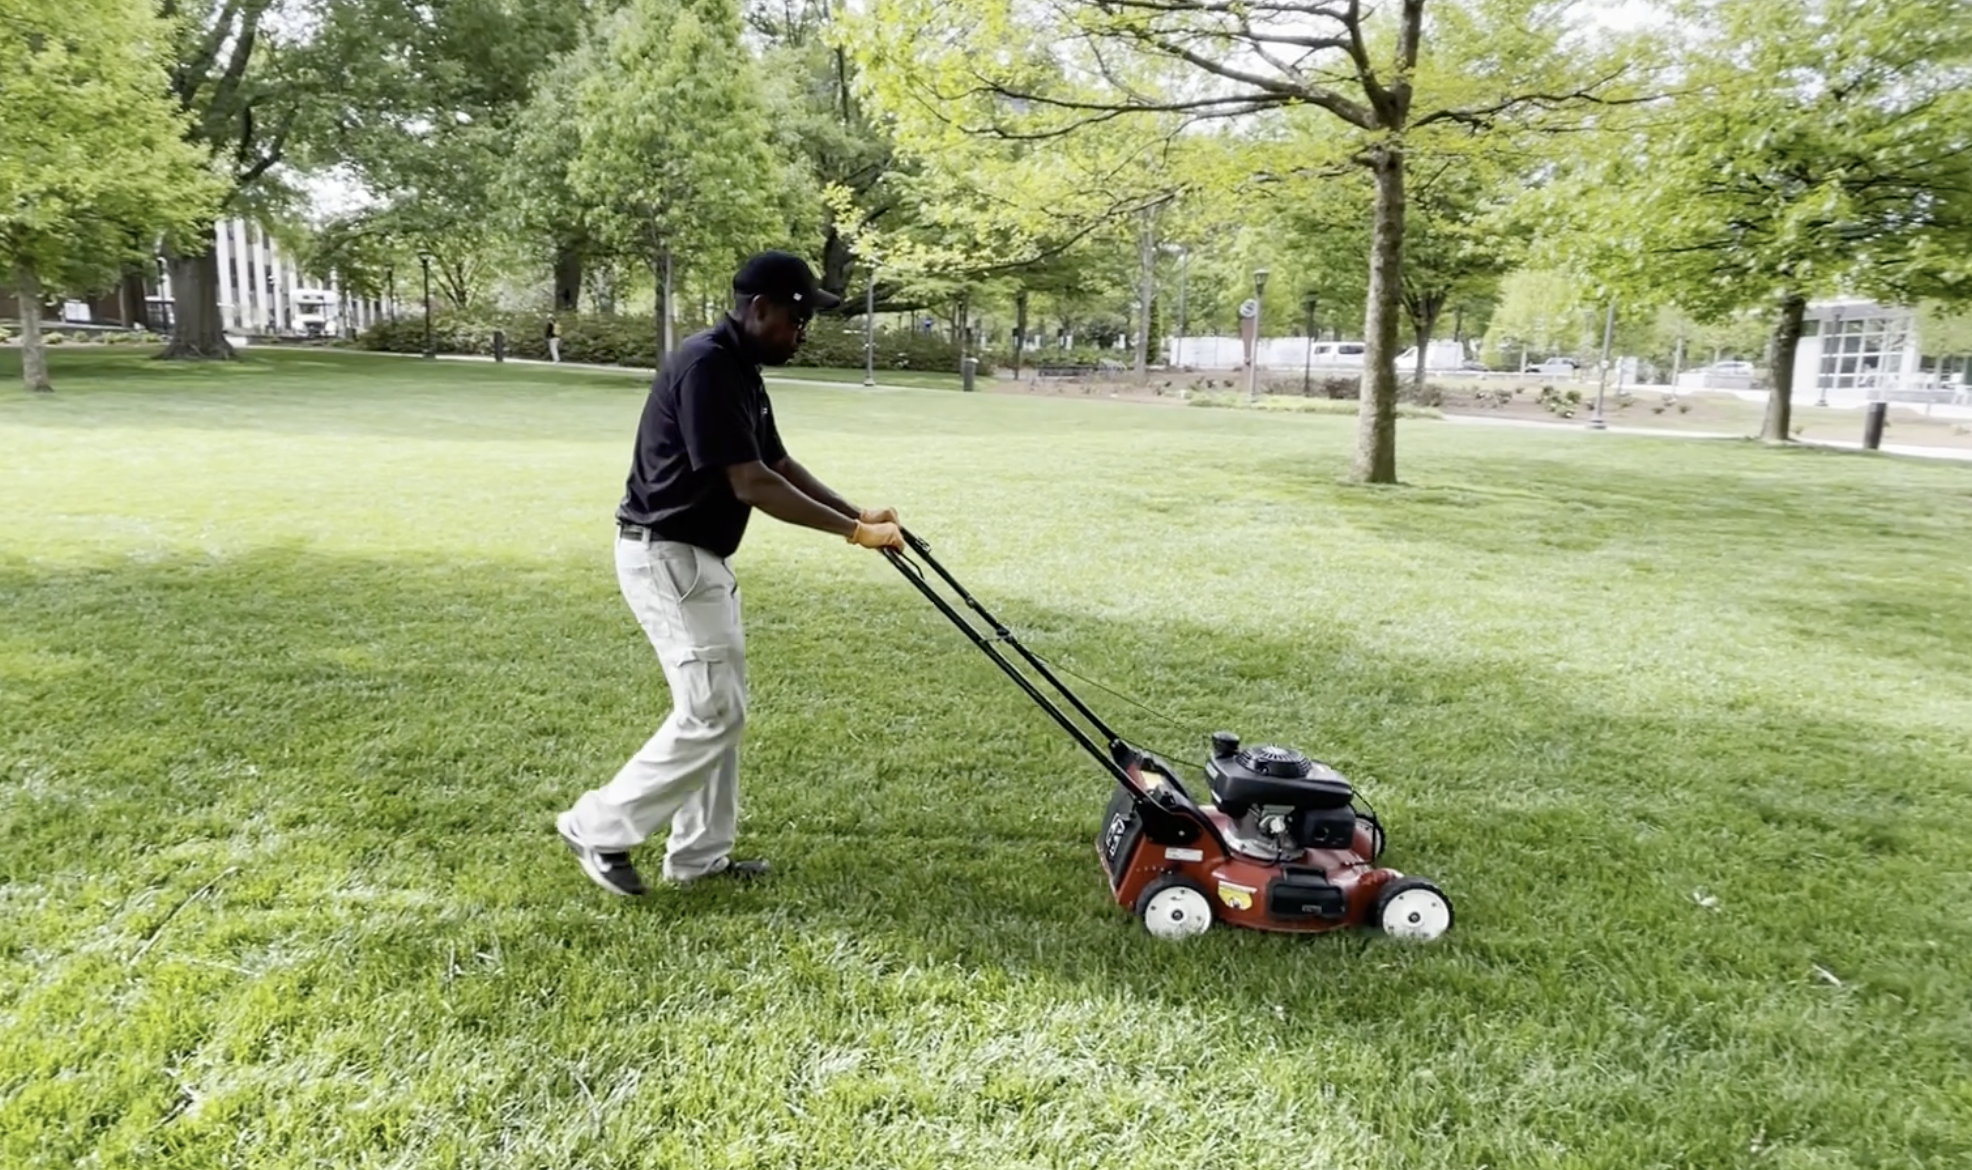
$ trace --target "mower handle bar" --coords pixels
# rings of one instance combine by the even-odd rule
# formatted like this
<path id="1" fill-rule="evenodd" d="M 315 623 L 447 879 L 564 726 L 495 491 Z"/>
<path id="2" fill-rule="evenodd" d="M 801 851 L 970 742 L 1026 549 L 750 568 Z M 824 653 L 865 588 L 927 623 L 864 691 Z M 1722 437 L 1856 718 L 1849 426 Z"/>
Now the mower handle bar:
<path id="1" fill-rule="evenodd" d="M 984 619 L 994 633 L 992 639 L 985 636 L 927 582 L 904 554 L 891 547 L 882 551 L 897 569 L 1012 679 L 1039 706 L 1067 731 L 1077 742 L 1129 788 L 1142 796 L 1142 782 L 1128 770 L 1131 764 L 1146 762 L 1168 776 L 1168 770 L 1132 747 L 1114 732 L 999 620 L 986 610 L 932 555 L 929 544 L 909 531 L 899 528 L 908 547 L 943 579 L 964 602 Z M 996 640 L 1009 645 L 1109 742 L 1105 752 L 1082 726 L 1078 725 L 993 645 Z"/>

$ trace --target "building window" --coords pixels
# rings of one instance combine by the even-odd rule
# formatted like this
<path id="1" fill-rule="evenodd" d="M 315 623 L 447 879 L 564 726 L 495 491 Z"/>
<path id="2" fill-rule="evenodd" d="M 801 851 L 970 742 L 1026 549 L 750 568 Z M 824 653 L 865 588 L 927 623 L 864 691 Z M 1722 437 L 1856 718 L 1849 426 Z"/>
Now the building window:
<path id="1" fill-rule="evenodd" d="M 1908 342 L 1906 321 L 1899 317 L 1874 314 L 1831 322 L 1822 334 L 1822 349 L 1819 385 L 1823 390 L 1844 391 L 1867 391 L 1883 384 L 1902 368 L 1904 350 Z"/>

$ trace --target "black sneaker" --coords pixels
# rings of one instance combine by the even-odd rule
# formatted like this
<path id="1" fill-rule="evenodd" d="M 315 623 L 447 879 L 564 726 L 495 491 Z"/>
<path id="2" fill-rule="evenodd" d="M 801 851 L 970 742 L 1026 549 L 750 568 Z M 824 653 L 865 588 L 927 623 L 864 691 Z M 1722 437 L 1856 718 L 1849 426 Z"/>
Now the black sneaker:
<path id="1" fill-rule="evenodd" d="M 563 820 L 568 814 L 564 813 L 556 819 L 558 832 L 586 875 L 599 886 L 610 893 L 622 896 L 640 896 L 648 891 L 626 852 L 601 851 L 578 844 L 566 830 Z"/>
<path id="2" fill-rule="evenodd" d="M 670 877 L 665 878 L 668 884 L 676 886 L 683 886 L 710 879 L 725 878 L 750 878 L 764 875 L 769 869 L 769 863 L 763 859 L 748 859 L 746 860 L 730 860 L 720 868 L 695 877 L 682 879 Z"/>

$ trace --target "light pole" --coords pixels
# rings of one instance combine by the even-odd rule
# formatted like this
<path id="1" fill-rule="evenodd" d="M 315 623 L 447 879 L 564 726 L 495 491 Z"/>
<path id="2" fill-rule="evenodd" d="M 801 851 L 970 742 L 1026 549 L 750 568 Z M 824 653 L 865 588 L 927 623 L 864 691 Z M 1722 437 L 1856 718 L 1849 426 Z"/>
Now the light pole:
<path id="1" fill-rule="evenodd" d="M 1175 341 L 1171 364 L 1175 367 L 1183 367 L 1183 347 L 1186 335 L 1185 329 L 1186 303 L 1189 251 L 1186 245 L 1172 243 L 1160 245 L 1160 250 L 1178 258 L 1178 272 Z"/>
<path id="2" fill-rule="evenodd" d="M 1254 296 L 1252 301 L 1253 311 L 1251 316 L 1252 328 L 1252 347 L 1248 373 L 1249 391 L 1249 402 L 1257 401 L 1257 371 L 1259 363 L 1261 332 L 1261 306 L 1268 270 L 1256 269 L 1253 273 Z"/>
<path id="3" fill-rule="evenodd" d="M 1607 383 L 1612 339 L 1615 305 L 1613 299 L 1607 305 L 1598 385 L 1593 414 L 1588 424 L 1589 428 L 1599 430 L 1607 428 L 1603 414 L 1603 403 L 1604 389 Z"/>
<path id="4" fill-rule="evenodd" d="M 1835 311 L 1827 328 L 1822 331 L 1824 352 L 1828 343 L 1825 339 L 1831 336 L 1835 338 L 1838 356 L 1841 351 L 1841 314 L 1839 308 Z M 1816 375 L 1817 391 L 1817 407 L 1827 407 L 1827 381 L 1820 372 L 1828 368 L 1826 361 L 1817 363 L 1818 367 Z M 1835 369 L 1840 370 L 1839 357 Z"/>
<path id="5" fill-rule="evenodd" d="M 1304 373 L 1303 394 L 1305 398 L 1310 395 L 1311 373 L 1311 361 L 1315 314 L 1318 298 L 1314 292 L 1304 293 L 1304 305 L 1305 317 L 1304 332 L 1306 336 L 1306 355 L 1304 359 Z"/>
<path id="6" fill-rule="evenodd" d="M 386 272 L 387 297 L 390 308 L 390 320 L 394 323 L 397 319 L 397 303 L 395 295 L 394 274 L 394 265 L 387 265 Z"/>
<path id="7" fill-rule="evenodd" d="M 877 267 L 873 262 L 870 266 L 866 296 L 865 331 L 864 346 L 865 350 L 866 366 L 865 387 L 875 386 L 874 371 L 874 343 L 873 339 L 874 317 L 874 295 L 877 273 Z"/>
<path id="8" fill-rule="evenodd" d="M 428 250 L 420 250 L 418 254 L 423 274 L 424 320 L 425 334 L 423 358 L 435 360 L 435 351 L 433 343 L 432 328 L 430 281 L 430 263 L 433 256 Z"/>

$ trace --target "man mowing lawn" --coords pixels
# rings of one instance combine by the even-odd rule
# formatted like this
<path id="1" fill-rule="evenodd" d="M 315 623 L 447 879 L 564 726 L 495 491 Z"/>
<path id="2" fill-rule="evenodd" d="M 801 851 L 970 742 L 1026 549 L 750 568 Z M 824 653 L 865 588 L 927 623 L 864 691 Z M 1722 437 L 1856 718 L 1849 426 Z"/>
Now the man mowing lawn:
<path id="1" fill-rule="evenodd" d="M 556 819 L 558 830 L 588 876 L 611 894 L 639 895 L 647 889 L 627 855 L 668 818 L 671 826 L 661 872 L 667 881 L 681 884 L 714 874 L 751 875 L 766 871 L 766 861 L 731 859 L 737 820 L 738 753 L 747 705 L 739 589 L 729 564 L 755 506 L 779 520 L 839 535 L 865 549 L 904 548 L 893 509 L 857 509 L 789 457 L 776 428 L 759 367 L 784 364 L 796 354 L 813 313 L 840 303 L 819 287 L 805 261 L 783 252 L 765 252 L 746 261 L 733 279 L 734 306 L 719 324 L 686 340 L 659 368 L 641 416 L 624 496 L 617 509 L 616 567 L 621 591 L 658 654 L 673 708 L 655 733 L 606 785 L 586 792 Z"/>

